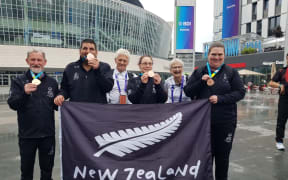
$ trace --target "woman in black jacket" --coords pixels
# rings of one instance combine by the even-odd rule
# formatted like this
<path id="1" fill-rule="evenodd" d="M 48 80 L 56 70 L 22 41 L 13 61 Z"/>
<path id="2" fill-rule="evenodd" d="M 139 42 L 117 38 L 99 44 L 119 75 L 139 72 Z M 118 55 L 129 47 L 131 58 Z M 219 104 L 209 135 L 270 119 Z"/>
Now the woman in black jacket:
<path id="1" fill-rule="evenodd" d="M 159 74 L 152 71 L 153 61 L 151 56 L 145 55 L 141 57 L 140 57 L 138 65 L 139 65 L 140 71 L 141 72 L 139 76 L 132 79 L 129 79 L 127 90 L 128 90 L 128 99 L 134 104 L 148 104 L 165 103 L 167 99 L 167 93 L 164 89 L 163 83 Z"/>
<path id="2" fill-rule="evenodd" d="M 207 65 L 196 70 L 193 73 L 189 79 L 187 84 L 184 88 L 185 94 L 193 99 L 207 99 L 212 103 L 211 114 L 211 133 L 212 155 L 215 162 L 215 180 L 227 180 L 228 176 L 229 158 L 232 146 L 237 120 L 237 102 L 245 97 L 245 92 L 244 86 L 237 71 L 224 64 L 224 59 L 225 49 L 222 43 L 212 43 L 209 49 Z"/>

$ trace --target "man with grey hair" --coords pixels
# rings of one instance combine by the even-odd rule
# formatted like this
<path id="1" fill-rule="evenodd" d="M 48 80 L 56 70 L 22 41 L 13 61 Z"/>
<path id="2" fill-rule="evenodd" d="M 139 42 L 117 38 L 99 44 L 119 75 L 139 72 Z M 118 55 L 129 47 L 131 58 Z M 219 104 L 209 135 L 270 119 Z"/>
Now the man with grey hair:
<path id="1" fill-rule="evenodd" d="M 130 52 L 127 50 L 122 48 L 116 51 L 116 53 L 115 58 L 116 68 L 110 71 L 109 74 L 110 77 L 113 77 L 114 81 L 114 85 L 112 89 L 108 94 L 107 92 L 107 97 L 108 103 L 113 104 L 131 104 L 127 97 L 127 88 L 128 80 L 132 78 L 133 78 L 133 74 L 129 72 L 127 72 L 127 67 L 129 63 L 130 57 Z"/>
<path id="2" fill-rule="evenodd" d="M 58 93 L 58 85 L 55 79 L 48 76 L 44 71 L 44 67 L 47 62 L 44 52 L 37 50 L 33 50 L 27 53 L 26 61 L 29 67 L 29 68 L 24 75 L 18 77 L 12 81 L 8 103 L 10 108 L 17 111 L 18 119 L 18 133 L 21 162 L 21 180 L 32 180 L 33 178 L 34 165 L 37 149 L 39 156 L 39 162 L 41 173 L 41 180 L 52 180 L 52 170 L 54 165 L 55 147 L 55 127 L 54 110 L 57 110 L 57 106 L 54 103 L 54 98 Z"/>
<path id="3" fill-rule="evenodd" d="M 174 103 L 186 101 L 191 101 L 190 97 L 187 97 L 184 92 L 184 87 L 186 84 L 188 80 L 188 75 L 184 75 L 183 72 L 183 66 L 184 64 L 182 60 L 175 58 L 170 62 L 170 72 L 172 76 L 165 80 L 165 84 L 164 85 L 165 89 L 168 93 L 168 98 L 166 102 L 167 103 Z"/>

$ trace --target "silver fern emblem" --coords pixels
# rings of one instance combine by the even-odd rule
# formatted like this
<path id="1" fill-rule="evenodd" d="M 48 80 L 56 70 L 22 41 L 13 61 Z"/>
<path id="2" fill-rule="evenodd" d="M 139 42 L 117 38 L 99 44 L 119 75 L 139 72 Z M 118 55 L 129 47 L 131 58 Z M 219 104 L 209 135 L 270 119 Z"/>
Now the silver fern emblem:
<path id="1" fill-rule="evenodd" d="M 122 157 L 128 154 L 158 143 L 175 133 L 179 127 L 181 123 L 182 119 L 182 114 L 183 113 L 179 112 L 174 115 L 168 119 L 159 123 L 153 125 L 143 126 L 140 128 L 137 127 L 132 129 L 120 130 L 117 132 L 112 132 L 103 134 L 95 137 L 96 142 L 99 144 L 99 149 L 93 156 L 99 157 L 106 151 L 117 156 Z"/>

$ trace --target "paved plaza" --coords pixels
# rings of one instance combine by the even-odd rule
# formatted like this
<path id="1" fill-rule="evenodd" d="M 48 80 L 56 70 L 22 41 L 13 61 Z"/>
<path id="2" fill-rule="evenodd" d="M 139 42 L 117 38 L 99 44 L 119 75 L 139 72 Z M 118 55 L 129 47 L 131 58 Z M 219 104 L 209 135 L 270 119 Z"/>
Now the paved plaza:
<path id="1" fill-rule="evenodd" d="M 238 103 L 238 124 L 230 161 L 229 180 L 288 180 L 288 156 L 287 152 L 281 152 L 276 150 L 274 141 L 277 110 L 278 95 L 254 93 L 247 93 L 245 99 Z M 20 180 L 19 161 L 20 159 L 19 154 L 17 136 L 16 112 L 10 110 L 5 102 L 0 103 L 0 180 Z M 53 176 L 55 180 L 60 180 L 59 146 L 58 145 Z M 39 169 L 37 164 L 35 171 L 35 179 L 39 179 Z M 55 117 L 58 117 L 57 112 Z M 288 143 L 285 144 L 288 148 Z M 57 128 L 58 126 L 58 119 L 57 121 Z"/>

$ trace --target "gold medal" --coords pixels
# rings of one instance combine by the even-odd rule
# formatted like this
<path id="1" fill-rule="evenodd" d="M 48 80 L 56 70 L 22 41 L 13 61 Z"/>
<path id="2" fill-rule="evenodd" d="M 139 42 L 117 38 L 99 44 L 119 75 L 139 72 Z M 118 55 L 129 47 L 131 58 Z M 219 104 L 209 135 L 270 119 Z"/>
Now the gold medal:
<path id="1" fill-rule="evenodd" d="M 210 78 L 210 79 L 207 80 L 207 85 L 209 86 L 213 86 L 215 84 L 214 80 Z"/>
<path id="2" fill-rule="evenodd" d="M 38 79 L 33 79 L 32 82 L 32 84 L 37 85 L 37 86 L 41 84 L 41 81 Z"/>
<path id="3" fill-rule="evenodd" d="M 148 76 L 150 77 L 154 77 L 155 74 L 152 70 L 148 72 Z"/>

